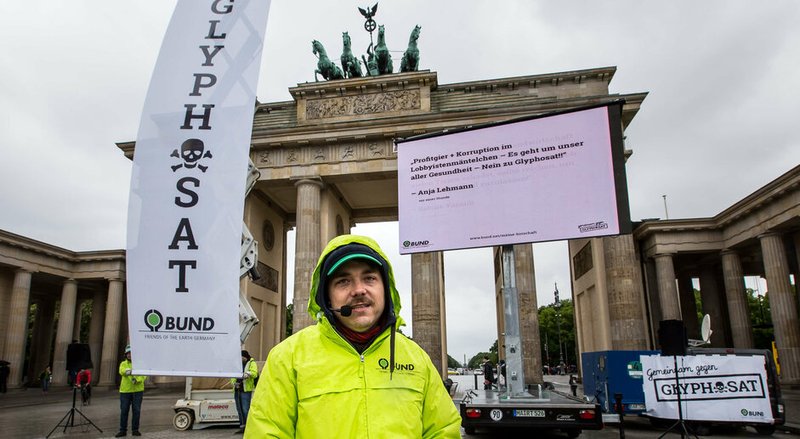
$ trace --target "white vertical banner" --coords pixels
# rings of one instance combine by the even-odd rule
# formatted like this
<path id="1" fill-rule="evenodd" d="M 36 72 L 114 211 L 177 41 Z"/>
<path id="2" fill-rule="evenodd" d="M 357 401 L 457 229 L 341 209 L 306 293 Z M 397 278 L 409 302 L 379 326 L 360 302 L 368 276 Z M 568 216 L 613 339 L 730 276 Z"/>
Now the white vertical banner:
<path id="1" fill-rule="evenodd" d="M 659 418 L 678 419 L 678 401 L 680 397 L 683 419 L 702 421 L 727 421 L 753 423 L 772 423 L 773 419 L 767 380 L 764 356 L 708 355 L 679 356 L 674 359 L 670 356 L 642 355 L 641 360 L 644 377 L 643 387 L 647 414 Z M 674 366 L 677 361 L 677 374 Z"/>
<path id="2" fill-rule="evenodd" d="M 129 330 L 135 374 L 225 377 L 241 374 L 238 312 L 240 251 L 245 189 L 257 82 L 270 0 L 179 0 L 164 38 L 146 98 L 135 148 L 129 206 L 127 248 L 127 286 Z"/>

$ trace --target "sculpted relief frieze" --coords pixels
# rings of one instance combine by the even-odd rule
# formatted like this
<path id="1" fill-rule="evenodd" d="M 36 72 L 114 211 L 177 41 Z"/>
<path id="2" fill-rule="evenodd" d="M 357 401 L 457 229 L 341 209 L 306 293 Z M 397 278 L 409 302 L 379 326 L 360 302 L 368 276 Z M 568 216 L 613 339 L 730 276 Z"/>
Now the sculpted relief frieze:
<path id="1" fill-rule="evenodd" d="M 390 158 L 394 157 L 392 140 L 379 140 L 377 141 L 361 141 L 345 142 L 322 146 L 308 146 L 282 147 L 259 151 L 254 155 L 258 166 L 265 167 L 299 166 L 301 165 L 372 160 Z"/>
<path id="2" fill-rule="evenodd" d="M 388 92 L 307 100 L 306 105 L 306 120 L 331 118 L 338 117 L 382 113 L 421 109 L 420 90 L 402 90 Z"/>

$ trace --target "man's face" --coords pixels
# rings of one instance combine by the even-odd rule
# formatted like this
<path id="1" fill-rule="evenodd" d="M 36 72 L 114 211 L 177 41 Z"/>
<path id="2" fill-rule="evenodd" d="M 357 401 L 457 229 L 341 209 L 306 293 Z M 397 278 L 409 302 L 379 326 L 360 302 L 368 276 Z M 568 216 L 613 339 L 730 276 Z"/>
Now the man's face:
<path id="1" fill-rule="evenodd" d="M 125 355 L 127 360 L 131 360 L 131 352 L 127 352 Z"/>
<path id="2" fill-rule="evenodd" d="M 382 314 L 385 306 L 384 289 L 382 278 L 378 269 L 360 260 L 356 259 L 346 262 L 331 275 L 328 284 L 328 292 L 332 308 L 337 309 L 345 305 L 352 307 L 352 314 L 346 318 L 335 312 L 337 319 L 346 327 L 357 332 L 363 332 L 371 328 L 378 320 Z"/>

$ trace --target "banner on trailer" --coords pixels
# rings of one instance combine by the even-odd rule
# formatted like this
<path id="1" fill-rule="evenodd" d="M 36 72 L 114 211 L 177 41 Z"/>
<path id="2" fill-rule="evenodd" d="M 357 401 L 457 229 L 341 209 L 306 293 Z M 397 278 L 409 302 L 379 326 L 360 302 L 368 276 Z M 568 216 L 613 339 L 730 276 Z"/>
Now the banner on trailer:
<path id="1" fill-rule="evenodd" d="M 707 355 L 681 356 L 677 357 L 678 372 L 676 381 L 675 366 L 673 356 L 641 356 L 644 378 L 644 388 L 646 411 L 647 415 L 669 419 L 678 419 L 678 397 L 680 396 L 684 420 L 749 422 L 754 423 L 771 423 L 773 419 L 768 388 L 764 356 Z"/>
<path id="2" fill-rule="evenodd" d="M 270 0 L 179 0 L 162 44 L 145 102 L 135 148 L 128 217 L 127 272 L 128 321 L 134 374 L 225 377 L 241 375 L 241 364 L 238 317 L 239 267 L 244 199 L 257 81 Z"/>
<path id="3" fill-rule="evenodd" d="M 631 232 L 622 140 L 621 101 L 609 104 L 438 135 L 397 141 L 400 254 L 612 235 Z"/>

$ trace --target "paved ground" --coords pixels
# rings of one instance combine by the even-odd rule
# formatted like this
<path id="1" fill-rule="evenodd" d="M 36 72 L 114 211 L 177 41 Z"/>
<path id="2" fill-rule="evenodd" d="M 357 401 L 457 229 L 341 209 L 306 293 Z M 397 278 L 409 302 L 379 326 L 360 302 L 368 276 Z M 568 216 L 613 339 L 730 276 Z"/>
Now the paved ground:
<path id="1" fill-rule="evenodd" d="M 0 395 L 0 437 L 7 439 L 45 438 L 70 411 L 72 404 L 72 392 L 65 389 L 52 390 L 45 396 L 37 389 L 23 390 L 13 390 Z M 144 438 L 182 438 L 189 439 L 212 438 L 234 438 L 235 427 L 221 427 L 181 432 L 175 430 L 172 425 L 172 406 L 178 398 L 182 397 L 182 389 L 149 389 L 145 392 L 141 428 Z M 81 407 L 79 401 L 76 408 L 101 429 L 102 433 L 90 425 L 79 425 L 82 418 L 76 411 L 74 426 L 64 431 L 63 424 L 52 433 L 51 438 L 110 438 L 117 432 L 119 415 L 118 393 L 114 390 L 95 389 L 91 406 Z M 784 432 L 791 429 L 800 434 L 800 390 L 786 390 L 787 419 L 794 424 L 774 434 L 773 437 L 791 439 L 799 436 Z M 625 433 L 627 439 L 657 438 L 664 430 L 651 427 L 644 419 L 626 418 Z M 483 439 L 532 437 L 530 432 L 496 431 L 479 431 L 473 435 L 462 434 L 462 438 L 479 438 Z M 607 425 L 602 431 L 585 431 L 580 439 L 610 439 L 620 437 L 617 425 Z M 736 430 L 714 432 L 714 438 L 761 438 L 750 428 Z M 566 438 L 560 432 L 536 433 L 539 439 Z M 566 386 L 565 377 L 548 376 L 548 379 Z M 461 388 L 471 388 L 472 377 L 462 377 L 466 381 Z M 678 437 L 677 433 L 671 433 L 665 437 Z"/>

